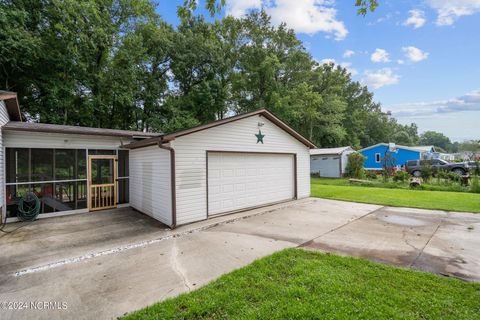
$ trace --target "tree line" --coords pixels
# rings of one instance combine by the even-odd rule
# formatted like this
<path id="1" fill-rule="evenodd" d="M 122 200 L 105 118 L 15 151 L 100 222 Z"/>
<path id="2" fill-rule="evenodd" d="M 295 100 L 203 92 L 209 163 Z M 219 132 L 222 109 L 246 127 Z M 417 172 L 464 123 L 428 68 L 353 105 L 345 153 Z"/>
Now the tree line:
<path id="1" fill-rule="evenodd" d="M 338 65 L 318 63 L 308 52 L 292 30 L 283 25 L 274 26 L 265 12 L 256 11 L 241 19 L 226 17 L 219 21 L 208 22 L 201 16 L 186 15 L 177 28 L 167 24 L 155 11 L 155 4 L 149 0 L 2 0 L 0 4 L 0 88 L 18 92 L 24 115 L 28 120 L 50 123 L 148 131 L 170 132 L 260 108 L 267 108 L 320 147 L 344 146 L 363 147 L 382 142 L 392 142 L 409 145 L 417 144 L 420 140 L 416 124 L 402 125 L 389 115 L 383 112 L 368 88 L 353 80 L 347 70 Z"/>

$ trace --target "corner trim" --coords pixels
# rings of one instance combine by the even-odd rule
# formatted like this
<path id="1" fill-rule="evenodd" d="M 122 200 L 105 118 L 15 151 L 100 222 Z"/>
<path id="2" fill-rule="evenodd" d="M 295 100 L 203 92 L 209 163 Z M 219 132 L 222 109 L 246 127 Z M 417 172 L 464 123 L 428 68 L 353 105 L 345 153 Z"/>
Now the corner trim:
<path id="1" fill-rule="evenodd" d="M 170 172 L 171 192 L 171 200 L 172 206 L 171 210 L 172 218 L 172 222 L 170 226 L 171 230 L 176 228 L 176 178 L 175 155 L 175 151 L 172 147 L 166 146 L 163 145 L 161 139 L 158 143 L 158 148 L 166 150 L 170 152 L 170 168 L 171 174 Z"/>

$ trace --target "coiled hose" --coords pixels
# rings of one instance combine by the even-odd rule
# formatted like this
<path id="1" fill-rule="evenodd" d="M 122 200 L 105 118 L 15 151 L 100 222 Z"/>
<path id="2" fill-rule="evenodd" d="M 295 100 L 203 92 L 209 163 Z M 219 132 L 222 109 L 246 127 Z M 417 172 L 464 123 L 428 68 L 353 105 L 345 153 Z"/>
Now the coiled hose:
<path id="1" fill-rule="evenodd" d="M 41 204 L 39 198 L 32 192 L 28 192 L 20 199 L 18 207 L 17 217 L 22 221 L 31 221 L 35 220 L 38 215 L 40 211 L 40 206 Z"/>

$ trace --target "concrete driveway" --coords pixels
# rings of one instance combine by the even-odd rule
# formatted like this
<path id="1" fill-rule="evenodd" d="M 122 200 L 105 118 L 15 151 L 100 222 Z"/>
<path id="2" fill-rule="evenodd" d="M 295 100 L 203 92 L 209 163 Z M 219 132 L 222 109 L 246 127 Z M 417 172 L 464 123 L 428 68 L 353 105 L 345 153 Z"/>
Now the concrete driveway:
<path id="1" fill-rule="evenodd" d="M 0 319 L 110 319 L 161 300 L 199 287 L 234 269 L 244 266 L 256 259 L 285 248 L 298 247 L 364 257 L 385 263 L 434 272 L 473 281 L 480 281 L 480 215 L 389 207 L 319 199 L 302 200 L 217 218 L 186 226 L 171 231 L 153 220 L 130 209 L 125 209 L 36 221 L 0 239 L 0 302 L 25 302 L 22 310 L 5 310 L 5 305 L 0 305 Z M 11 304 L 7 307 L 19 308 L 19 305 Z M 8 225 L 10 230 L 19 225 Z"/>

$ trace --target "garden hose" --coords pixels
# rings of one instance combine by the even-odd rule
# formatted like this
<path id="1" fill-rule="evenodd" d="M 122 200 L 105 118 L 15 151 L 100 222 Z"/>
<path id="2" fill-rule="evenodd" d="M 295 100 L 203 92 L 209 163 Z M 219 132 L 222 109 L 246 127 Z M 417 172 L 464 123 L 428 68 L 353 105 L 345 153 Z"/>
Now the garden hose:
<path id="1" fill-rule="evenodd" d="M 39 198 L 32 192 L 28 192 L 19 201 L 17 217 L 22 221 L 31 221 L 35 220 L 38 215 L 40 211 L 40 206 L 41 204 Z"/>

